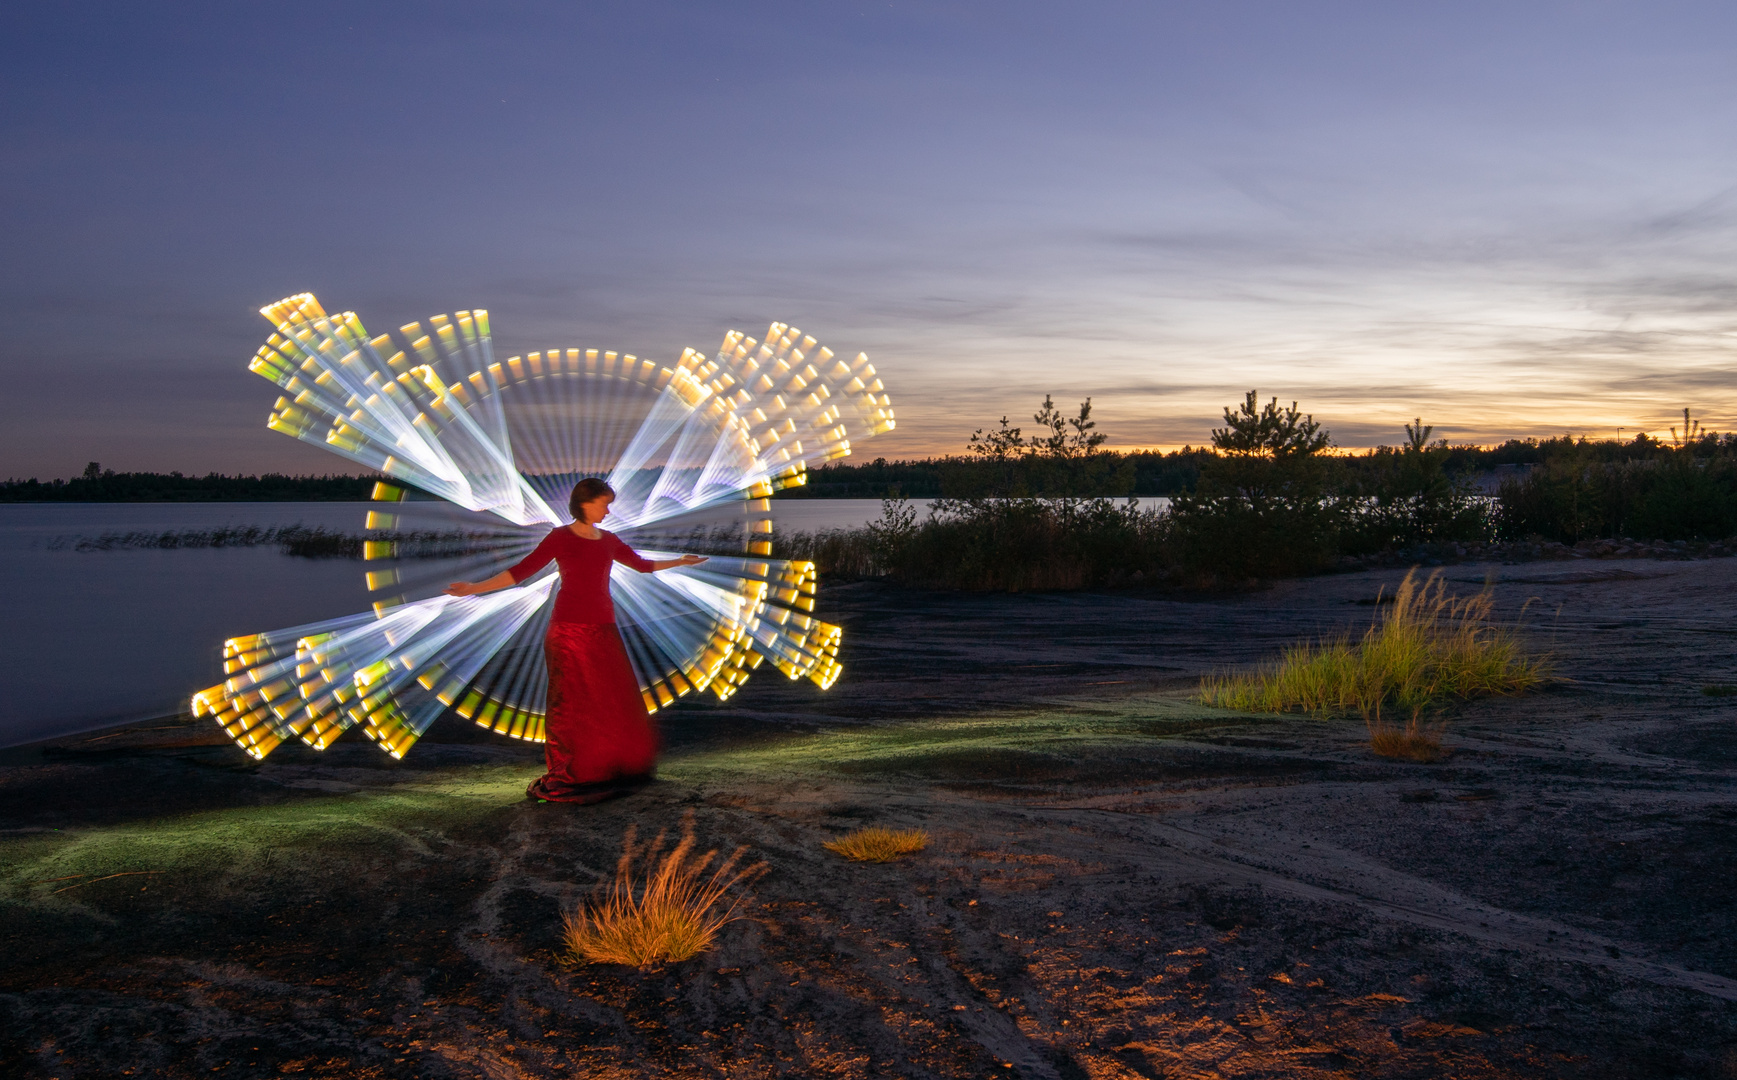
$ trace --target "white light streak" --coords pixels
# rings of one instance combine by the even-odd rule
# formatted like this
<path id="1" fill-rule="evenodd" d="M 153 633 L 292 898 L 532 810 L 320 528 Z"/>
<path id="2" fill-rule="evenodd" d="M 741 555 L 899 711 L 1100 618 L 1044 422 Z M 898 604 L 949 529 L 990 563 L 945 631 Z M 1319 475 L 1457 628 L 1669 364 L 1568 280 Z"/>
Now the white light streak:
<path id="1" fill-rule="evenodd" d="M 567 516 L 559 510 L 579 477 L 605 475 L 618 494 L 607 525 L 651 559 L 674 558 L 689 535 L 706 546 L 710 562 L 645 576 L 617 565 L 610 580 L 618 622 L 649 711 L 699 689 L 727 699 L 762 662 L 826 688 L 838 678 L 839 629 L 814 618 L 815 566 L 771 559 L 769 495 L 803 481 L 809 465 L 846 456 L 854 445 L 895 425 L 890 399 L 864 354 L 847 363 L 788 325 L 773 323 L 763 343 L 731 330 L 714 358 L 688 348 L 671 366 L 609 351 L 564 349 L 494 360 L 486 311 L 457 312 L 370 339 L 354 312 L 329 316 L 310 293 L 262 309 L 277 329 L 249 366 L 284 389 L 267 424 L 435 495 L 444 503 L 406 501 L 404 489 L 379 484 L 375 500 L 396 505 L 368 514 L 368 583 L 382 594 L 373 613 L 233 639 L 225 644 L 226 682 L 193 696 L 194 715 L 211 714 L 254 758 L 295 737 L 320 750 L 352 725 L 399 758 L 447 708 L 505 735 L 541 741 L 546 678 L 540 644 L 557 578 L 551 571 L 491 595 L 453 599 L 438 592 L 447 581 L 484 579 L 517 561 Z M 734 544 L 735 555 L 717 555 L 719 543 Z"/>

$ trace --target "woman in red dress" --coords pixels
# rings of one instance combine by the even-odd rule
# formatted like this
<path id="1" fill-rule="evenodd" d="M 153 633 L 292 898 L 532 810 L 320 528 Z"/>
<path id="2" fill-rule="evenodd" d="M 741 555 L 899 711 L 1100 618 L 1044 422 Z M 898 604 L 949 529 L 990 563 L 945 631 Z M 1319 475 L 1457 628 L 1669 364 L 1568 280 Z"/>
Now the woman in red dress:
<path id="1" fill-rule="evenodd" d="M 574 523 L 556 528 L 527 557 L 508 570 L 479 583 L 453 583 L 445 592 L 455 596 L 477 595 L 518 584 L 555 560 L 561 578 L 544 647 L 549 679 L 546 712 L 546 773 L 528 786 L 527 797 L 549 802 L 592 803 L 629 791 L 652 779 L 659 742 L 657 730 L 648 714 L 615 621 L 609 586 L 612 563 L 618 562 L 642 573 L 705 562 L 695 554 L 658 562 L 645 559 L 614 535 L 597 527 L 614 498 L 614 491 L 601 479 L 581 479 L 569 499 Z"/>

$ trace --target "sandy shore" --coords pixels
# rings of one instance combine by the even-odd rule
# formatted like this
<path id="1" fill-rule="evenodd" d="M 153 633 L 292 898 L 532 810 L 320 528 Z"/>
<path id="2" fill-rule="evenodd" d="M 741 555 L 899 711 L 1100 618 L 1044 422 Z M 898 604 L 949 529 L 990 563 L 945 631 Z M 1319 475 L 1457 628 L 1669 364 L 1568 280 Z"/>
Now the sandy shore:
<path id="1" fill-rule="evenodd" d="M 1737 560 L 1447 566 L 1459 590 L 1497 573 L 1500 611 L 1524 619 L 1565 680 L 1543 694 L 1472 704 L 1449 717 L 1450 758 L 1434 766 L 1386 761 L 1367 752 L 1360 723 L 1223 714 L 1187 700 L 1204 671 L 1269 658 L 1291 640 L 1368 625 L 1375 593 L 1400 571 L 1376 570 L 1285 583 L 1252 595 L 1181 599 L 1131 593 L 972 597 L 911 593 L 871 583 L 823 589 L 820 614 L 846 625 L 847 677 L 829 694 L 761 672 L 729 707 L 699 704 L 669 713 L 662 780 L 631 799 L 580 809 L 525 803 L 538 752 L 458 725 L 439 727 L 399 765 L 359 738 L 320 754 L 288 746 L 257 767 L 202 725 L 154 724 L 0 757 L 0 1072 L 8 1076 L 701 1077 L 1737 1076 L 1737 725 L 1737 655 Z M 745 846 L 772 868 L 712 954 L 653 972 L 558 963 L 559 916 L 612 870 L 625 828 L 673 829 L 690 810 L 707 845 Z M 881 867 L 845 863 L 820 844 L 862 823 L 926 827 L 936 840 L 921 856 Z"/>

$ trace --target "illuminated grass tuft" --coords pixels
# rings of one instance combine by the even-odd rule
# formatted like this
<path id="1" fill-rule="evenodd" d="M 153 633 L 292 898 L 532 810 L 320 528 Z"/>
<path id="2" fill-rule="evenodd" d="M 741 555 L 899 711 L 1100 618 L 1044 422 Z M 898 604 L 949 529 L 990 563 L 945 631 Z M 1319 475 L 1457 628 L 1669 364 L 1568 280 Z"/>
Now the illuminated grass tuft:
<path id="1" fill-rule="evenodd" d="M 867 827 L 824 845 L 826 849 L 853 861 L 870 862 L 887 862 L 923 850 L 931 839 L 925 830 L 895 830 L 882 827 Z"/>
<path id="2" fill-rule="evenodd" d="M 722 927 L 737 918 L 736 911 L 742 899 L 740 888 L 765 871 L 766 863 L 740 866 L 745 847 L 739 848 L 707 876 L 706 871 L 717 855 L 716 849 L 696 857 L 692 813 L 684 818 L 681 842 L 660 857 L 667 833 L 661 831 L 649 846 L 636 846 L 634 826 L 628 829 L 614 879 L 599 900 L 564 916 L 565 959 L 572 963 L 604 963 L 646 968 L 659 963 L 685 961 L 707 950 Z M 635 878 L 634 864 L 641 859 L 649 868 L 643 883 Z"/>
<path id="3" fill-rule="evenodd" d="M 1415 722 L 1426 711 L 1450 699 L 1519 693 L 1542 684 L 1547 674 L 1547 661 L 1526 652 L 1516 631 L 1490 625 L 1494 599 L 1489 588 L 1464 600 L 1447 596 L 1439 570 L 1419 585 L 1414 570 L 1406 575 L 1390 607 L 1355 646 L 1347 638 L 1287 648 L 1278 663 L 1249 674 L 1227 674 L 1203 679 L 1200 696 L 1204 704 L 1247 711 L 1276 712 L 1297 709 L 1320 713 L 1355 710 L 1375 726 L 1385 706 L 1395 706 Z"/>
<path id="4" fill-rule="evenodd" d="M 1438 730 L 1427 730 L 1414 719 L 1403 728 L 1384 723 L 1370 724 L 1371 746 L 1374 753 L 1381 756 L 1425 763 L 1437 762 L 1446 756 Z"/>

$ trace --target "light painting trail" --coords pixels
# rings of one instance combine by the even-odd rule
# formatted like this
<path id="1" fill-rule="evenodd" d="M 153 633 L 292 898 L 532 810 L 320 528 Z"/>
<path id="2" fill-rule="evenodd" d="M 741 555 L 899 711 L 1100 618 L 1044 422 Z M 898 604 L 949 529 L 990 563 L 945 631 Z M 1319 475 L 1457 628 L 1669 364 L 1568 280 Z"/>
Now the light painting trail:
<path id="1" fill-rule="evenodd" d="M 808 465 L 849 455 L 855 443 L 895 426 L 889 398 L 865 354 L 846 362 L 796 329 L 774 322 L 762 342 L 731 330 L 714 358 L 688 349 L 670 366 L 611 351 L 556 349 L 495 361 L 486 311 L 457 312 L 371 338 L 354 312 L 329 316 L 308 293 L 263 308 L 276 330 L 249 366 L 284 389 L 267 424 L 401 481 L 376 485 L 364 552 L 374 611 L 230 640 L 224 646 L 225 681 L 192 697 L 194 715 L 210 714 L 256 760 L 292 737 L 320 750 L 353 725 L 398 758 L 449 708 L 505 736 L 542 742 L 546 680 L 541 646 L 557 576 L 553 568 L 511 589 L 463 599 L 440 594 L 447 581 L 486 578 L 517 561 L 567 516 L 556 511 L 580 477 L 604 475 L 618 494 L 606 525 L 650 559 L 696 551 L 711 557 L 704 563 L 646 576 L 615 566 L 610 586 L 622 634 L 648 710 L 654 712 L 689 692 L 707 690 L 727 699 L 762 662 L 826 689 L 838 678 L 839 628 L 814 619 L 815 566 L 772 558 L 771 495 L 780 488 L 803 484 Z"/>

